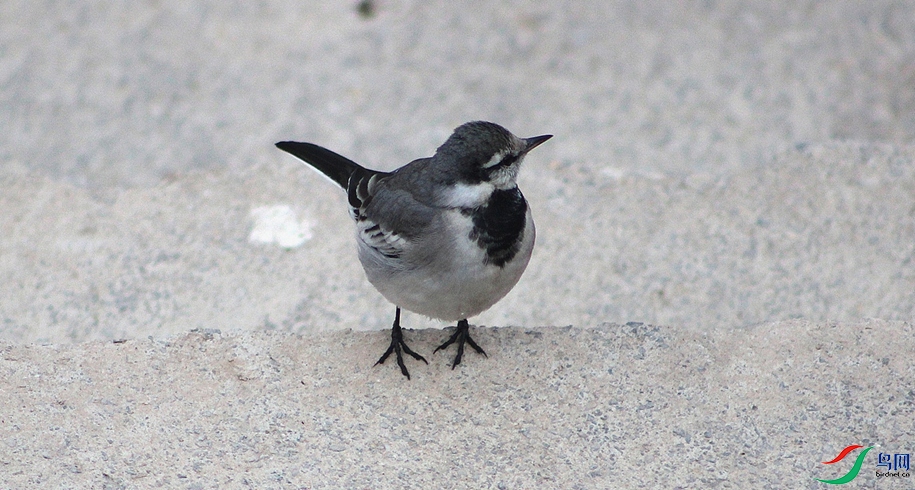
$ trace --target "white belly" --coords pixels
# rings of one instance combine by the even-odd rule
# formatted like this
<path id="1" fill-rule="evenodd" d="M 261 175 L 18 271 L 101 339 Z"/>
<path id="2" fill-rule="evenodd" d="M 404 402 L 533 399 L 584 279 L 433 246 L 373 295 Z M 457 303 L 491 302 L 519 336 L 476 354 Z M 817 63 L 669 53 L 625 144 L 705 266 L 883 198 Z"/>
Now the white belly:
<path id="1" fill-rule="evenodd" d="M 448 321 L 456 321 L 472 317 L 489 308 L 505 296 L 519 280 L 529 261 L 535 240 L 535 229 L 530 210 L 526 213 L 526 223 L 521 247 L 513 259 L 502 267 L 484 263 L 485 251 L 467 238 L 472 230 L 472 222 L 455 210 L 448 212 L 441 226 L 442 236 L 434 240 L 443 244 L 431 254 L 420 257 L 407 252 L 396 263 L 381 257 L 372 249 L 359 241 L 359 256 L 370 282 L 390 302 L 404 309 L 430 317 Z M 404 268 L 402 264 L 417 264 L 412 268 Z"/>

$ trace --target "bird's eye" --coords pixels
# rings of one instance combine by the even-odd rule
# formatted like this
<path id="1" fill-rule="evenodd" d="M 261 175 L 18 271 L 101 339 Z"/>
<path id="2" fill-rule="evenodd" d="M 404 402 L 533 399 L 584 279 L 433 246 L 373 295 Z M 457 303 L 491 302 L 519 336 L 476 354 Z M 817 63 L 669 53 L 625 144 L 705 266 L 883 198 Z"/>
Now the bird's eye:
<path id="1" fill-rule="evenodd" d="M 504 167 L 509 166 L 515 163 L 519 159 L 520 155 L 516 154 L 509 154 L 502 159 L 495 167 Z"/>
<path id="2" fill-rule="evenodd" d="M 521 156 L 520 154 L 506 152 L 504 153 L 501 152 L 494 155 L 489 161 L 482 165 L 482 169 L 491 170 L 509 166 L 517 162 Z"/>

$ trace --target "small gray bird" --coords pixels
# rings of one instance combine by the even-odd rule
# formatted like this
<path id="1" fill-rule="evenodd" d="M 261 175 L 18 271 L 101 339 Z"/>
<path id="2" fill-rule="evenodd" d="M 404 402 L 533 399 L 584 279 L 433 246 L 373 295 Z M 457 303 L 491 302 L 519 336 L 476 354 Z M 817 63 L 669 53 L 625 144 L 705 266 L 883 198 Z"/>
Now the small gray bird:
<path id="1" fill-rule="evenodd" d="M 288 141 L 276 143 L 277 147 L 306 162 L 341 186 L 347 193 L 351 216 L 355 221 L 359 258 L 369 281 L 396 309 L 390 345 L 375 365 L 382 364 L 393 351 L 402 374 L 409 379 L 410 375 L 403 361 L 402 352 L 428 364 L 425 358 L 410 349 L 404 341 L 400 321 L 401 308 L 433 318 L 458 322 L 455 333 L 434 351 L 442 350 L 456 342 L 458 349 L 451 368 L 461 364 L 465 343 L 484 356 L 486 352 L 470 337 L 467 319 L 485 311 L 506 295 L 519 280 L 530 259 L 535 239 L 535 229 L 529 207 L 516 182 L 520 165 L 527 152 L 549 139 L 552 135 L 518 138 L 504 128 L 491 122 L 475 121 L 459 126 L 432 157 L 418 159 L 392 172 L 371 171 L 338 154 L 314 144 Z"/>

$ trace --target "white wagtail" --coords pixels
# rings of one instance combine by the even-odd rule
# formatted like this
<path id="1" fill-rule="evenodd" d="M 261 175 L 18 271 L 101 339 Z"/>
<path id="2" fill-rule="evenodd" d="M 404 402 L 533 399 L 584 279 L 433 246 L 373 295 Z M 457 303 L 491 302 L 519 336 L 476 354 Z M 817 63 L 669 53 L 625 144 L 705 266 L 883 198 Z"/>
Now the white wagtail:
<path id="1" fill-rule="evenodd" d="M 371 284 L 396 307 L 391 343 L 376 364 L 383 363 L 393 351 L 403 376 L 410 377 L 402 356 L 402 351 L 428 364 L 425 358 L 410 349 L 404 341 L 400 321 L 401 308 L 444 321 L 457 321 L 456 332 L 433 352 L 457 342 L 457 352 L 451 369 L 461 363 L 465 342 L 485 357 L 485 352 L 470 337 L 467 319 L 488 309 L 507 294 L 519 280 L 530 259 L 535 239 L 535 229 L 529 207 L 516 182 L 520 165 L 527 152 L 549 139 L 553 135 L 519 138 L 495 123 L 477 121 L 459 126 L 432 157 L 418 159 L 392 172 L 371 171 L 336 153 L 314 144 L 297 142 L 279 142 L 275 146 L 306 162 L 342 187 L 347 193 L 351 217 L 355 220 L 359 259 Z"/>

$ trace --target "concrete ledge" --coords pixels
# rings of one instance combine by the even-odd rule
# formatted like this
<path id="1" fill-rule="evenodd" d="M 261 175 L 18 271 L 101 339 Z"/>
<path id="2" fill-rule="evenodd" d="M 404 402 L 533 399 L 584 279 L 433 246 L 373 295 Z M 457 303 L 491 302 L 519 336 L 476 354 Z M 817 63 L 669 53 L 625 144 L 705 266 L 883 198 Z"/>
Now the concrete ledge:
<path id="1" fill-rule="evenodd" d="M 387 343 L 387 333 L 340 331 L 305 336 L 260 332 L 229 335 L 197 332 L 162 340 L 136 340 L 43 346 L 0 343 L 0 488 L 70 487 L 269 488 L 644 488 L 820 488 L 814 478 L 838 478 L 848 469 L 821 465 L 849 444 L 875 445 L 888 452 L 911 452 L 915 376 L 908 356 L 915 348 L 912 323 L 875 321 L 835 324 L 792 321 L 699 333 L 687 328 L 605 324 L 595 328 L 480 328 L 474 334 L 491 355 L 487 360 L 471 352 L 465 364 L 452 371 L 441 353 L 430 357 L 431 365 L 411 364 L 412 382 L 402 378 L 395 365 L 371 366 Z M 427 356 L 446 334 L 438 330 L 407 331 L 413 346 Z M 867 483 L 875 478 L 870 463 L 858 478 Z"/>

